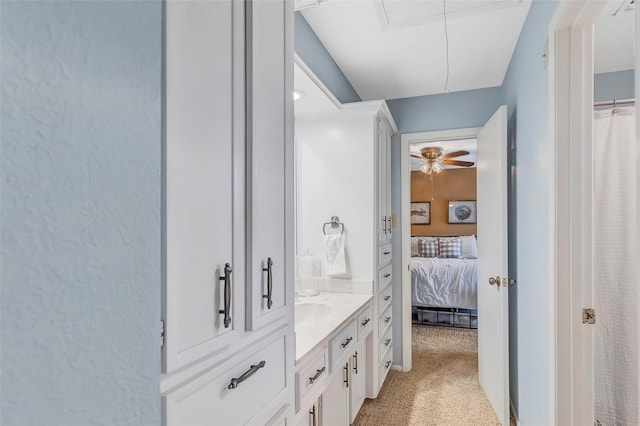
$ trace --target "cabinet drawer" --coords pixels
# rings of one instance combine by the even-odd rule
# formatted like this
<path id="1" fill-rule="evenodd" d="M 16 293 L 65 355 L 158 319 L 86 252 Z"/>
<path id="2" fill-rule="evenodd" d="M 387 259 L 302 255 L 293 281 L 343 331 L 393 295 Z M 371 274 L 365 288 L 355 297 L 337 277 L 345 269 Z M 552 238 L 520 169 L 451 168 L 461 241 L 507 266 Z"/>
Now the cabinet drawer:
<path id="1" fill-rule="evenodd" d="M 381 388 L 391 367 L 392 363 L 393 355 L 393 350 L 389 349 L 386 354 L 384 358 L 382 358 L 378 367 L 379 371 L 378 372 L 378 389 Z"/>
<path id="2" fill-rule="evenodd" d="M 390 264 L 378 271 L 378 292 L 380 292 L 386 288 L 391 282 L 392 278 L 392 264 Z"/>
<path id="3" fill-rule="evenodd" d="M 385 265 L 391 261 L 392 259 L 392 246 L 391 244 L 387 244 L 385 245 L 379 246 L 378 251 L 378 265 L 381 266 Z"/>
<path id="4" fill-rule="evenodd" d="M 378 299 L 378 303 L 379 311 L 382 312 L 386 310 L 388 306 L 390 306 L 392 302 L 392 286 L 389 286 L 379 294 Z"/>
<path id="5" fill-rule="evenodd" d="M 388 327 L 387 331 L 383 334 L 382 338 L 380 338 L 378 346 L 378 359 L 383 359 L 385 354 L 388 349 L 392 347 L 393 343 L 392 338 L 392 327 Z"/>
<path id="6" fill-rule="evenodd" d="M 289 404 L 285 404 L 270 420 L 266 422 L 265 426 L 286 426 L 291 423 L 288 422 Z"/>
<path id="7" fill-rule="evenodd" d="M 286 388 L 286 371 L 288 359 L 286 349 L 286 340 L 288 336 L 281 335 L 254 348 L 250 354 L 246 352 L 185 384 L 164 396 L 166 426 L 193 426 L 219 424 L 245 424 Z M 233 378 L 240 378 L 245 374 L 245 380 L 236 382 L 237 387 L 229 389 Z M 254 367 L 264 362 L 261 368 Z M 253 375 L 247 372 L 253 370 Z"/>
<path id="8" fill-rule="evenodd" d="M 380 316 L 378 320 L 379 322 L 378 332 L 378 337 L 381 337 L 391 325 L 393 320 L 392 317 L 392 308 L 390 305 Z"/>
<path id="9" fill-rule="evenodd" d="M 372 312 L 371 305 L 368 305 L 364 311 L 358 315 L 357 321 L 358 333 L 357 339 L 360 340 L 368 335 L 372 328 L 373 324 Z"/>
<path id="10" fill-rule="evenodd" d="M 312 396 L 308 393 L 313 389 L 318 389 L 323 386 L 329 374 L 328 355 L 325 347 L 325 350 L 309 364 L 299 372 L 296 373 L 296 378 L 297 394 L 299 397 L 296 401 L 296 410 L 305 405 L 307 395 Z"/>
<path id="11" fill-rule="evenodd" d="M 330 353 L 330 366 L 332 372 L 341 361 L 341 358 L 354 347 L 356 346 L 356 322 L 353 320 L 345 327 L 331 340 L 329 345 Z"/>

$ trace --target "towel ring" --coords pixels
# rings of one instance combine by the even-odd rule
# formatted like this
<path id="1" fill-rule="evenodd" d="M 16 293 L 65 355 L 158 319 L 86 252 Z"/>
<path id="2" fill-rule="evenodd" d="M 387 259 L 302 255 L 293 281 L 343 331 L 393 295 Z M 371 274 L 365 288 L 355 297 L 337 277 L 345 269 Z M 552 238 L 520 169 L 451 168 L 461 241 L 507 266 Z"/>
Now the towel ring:
<path id="1" fill-rule="evenodd" d="M 344 224 L 339 221 L 339 217 L 337 216 L 332 216 L 330 222 L 327 222 L 323 224 L 323 234 L 327 236 L 326 230 L 326 226 L 331 224 L 331 228 L 334 229 L 341 227 L 340 234 L 342 235 L 344 232 Z"/>

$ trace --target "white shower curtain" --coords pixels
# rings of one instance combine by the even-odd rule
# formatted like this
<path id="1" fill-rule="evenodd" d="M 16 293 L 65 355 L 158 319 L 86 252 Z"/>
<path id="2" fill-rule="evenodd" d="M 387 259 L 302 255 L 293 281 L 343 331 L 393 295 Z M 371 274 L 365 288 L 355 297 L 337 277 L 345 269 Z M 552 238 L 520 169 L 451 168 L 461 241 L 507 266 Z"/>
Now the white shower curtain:
<path id="1" fill-rule="evenodd" d="M 595 417 L 604 425 L 638 425 L 638 352 L 637 348 L 638 304 L 636 285 L 637 264 L 640 260 L 635 252 L 635 240 L 636 232 L 635 213 L 637 206 L 636 194 L 635 135 L 635 107 L 618 108 L 614 114 L 611 109 L 594 112 L 594 194 L 593 205 L 594 307 L 596 311 L 596 322 L 594 331 Z"/>

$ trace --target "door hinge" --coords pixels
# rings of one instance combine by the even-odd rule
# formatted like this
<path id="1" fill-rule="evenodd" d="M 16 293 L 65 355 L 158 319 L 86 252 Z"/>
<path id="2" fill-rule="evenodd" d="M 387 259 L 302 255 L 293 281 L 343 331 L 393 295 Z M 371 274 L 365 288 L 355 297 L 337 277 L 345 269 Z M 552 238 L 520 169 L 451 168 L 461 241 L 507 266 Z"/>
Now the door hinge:
<path id="1" fill-rule="evenodd" d="M 161 322 L 160 327 L 161 327 L 160 338 L 160 347 L 163 348 L 165 343 L 165 324 L 164 320 L 159 321 Z"/>
<path id="2" fill-rule="evenodd" d="M 582 320 L 583 324 L 595 324 L 596 320 L 595 311 L 595 309 L 591 308 L 583 308 L 582 315 Z"/>

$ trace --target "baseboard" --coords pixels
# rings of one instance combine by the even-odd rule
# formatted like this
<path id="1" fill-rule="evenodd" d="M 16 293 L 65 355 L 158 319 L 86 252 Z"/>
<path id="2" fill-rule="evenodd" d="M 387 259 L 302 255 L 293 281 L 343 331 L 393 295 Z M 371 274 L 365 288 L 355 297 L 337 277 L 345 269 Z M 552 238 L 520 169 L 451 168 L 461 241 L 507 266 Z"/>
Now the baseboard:
<path id="1" fill-rule="evenodd" d="M 520 426 L 518 413 L 517 412 L 515 408 L 512 400 L 510 400 L 510 414 L 511 416 L 515 421 L 516 426 Z"/>
<path id="2" fill-rule="evenodd" d="M 403 367 L 400 365 L 392 365 L 391 368 L 391 370 L 401 371 L 401 372 L 403 371 Z"/>

